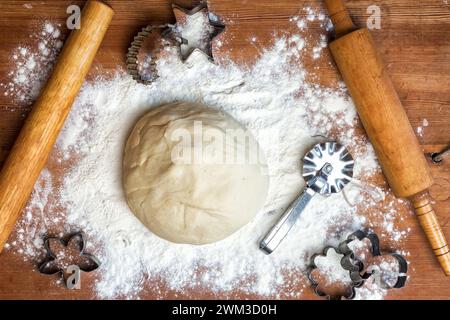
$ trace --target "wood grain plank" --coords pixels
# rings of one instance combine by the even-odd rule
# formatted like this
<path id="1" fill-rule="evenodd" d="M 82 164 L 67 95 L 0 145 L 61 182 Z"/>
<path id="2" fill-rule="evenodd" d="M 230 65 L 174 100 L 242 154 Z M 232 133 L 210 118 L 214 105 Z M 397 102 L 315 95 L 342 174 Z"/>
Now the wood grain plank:
<path id="1" fill-rule="evenodd" d="M 392 78 L 414 127 L 420 126 L 424 118 L 428 119 L 429 125 L 420 139 L 426 153 L 442 150 L 450 141 L 450 65 L 448 61 L 450 54 L 450 5 L 440 0 L 423 0 L 419 1 L 403 0 L 392 1 L 384 0 L 347 0 L 346 3 L 357 25 L 364 25 L 368 19 L 367 7 L 374 4 L 380 5 L 382 13 L 382 28 L 373 32 L 375 40 L 384 58 Z M 308 6 L 320 10 L 324 9 L 322 1 L 262 0 L 257 1 L 239 0 L 208 0 L 210 8 L 227 22 L 227 40 L 226 49 L 233 49 L 227 57 L 238 63 L 250 65 L 259 57 L 259 51 L 248 40 L 256 35 L 260 47 L 270 46 L 273 41 L 273 33 L 279 34 L 296 32 L 294 25 L 288 21 L 291 16 L 304 14 L 303 9 Z M 141 0 L 137 6 L 135 1 L 119 0 L 109 0 L 116 12 L 116 16 L 95 62 L 97 69 L 91 71 L 91 77 L 97 73 L 115 69 L 123 64 L 123 57 L 132 38 L 138 29 L 148 24 L 158 24 L 174 21 L 169 0 Z M 37 1 L 25 0 L 1 0 L 0 8 L 0 82 L 9 81 L 8 74 L 12 67 L 10 55 L 19 43 L 27 43 L 29 36 L 40 22 L 47 19 L 64 24 L 67 6 L 71 4 L 82 4 L 86 1 L 58 0 Z M 94 299 L 92 287 L 94 279 L 87 278 L 82 290 L 78 292 L 69 292 L 33 270 L 36 261 L 25 261 L 10 252 L 0 255 L 0 299 Z M 405 289 L 390 292 L 389 299 L 450 299 L 450 279 L 443 277 L 414 216 L 406 216 L 406 224 L 411 226 L 412 230 L 404 249 L 409 251 L 412 271 L 410 281 Z M 14 102 L 0 93 L 0 162 L 4 159 L 23 123 L 23 118 L 30 108 Z M 328 54 L 319 62 L 305 61 L 305 67 L 313 69 L 317 63 L 320 68 L 319 83 L 332 86 L 340 78 Z M 443 223 L 445 232 L 450 239 L 450 199 L 436 202 L 435 208 Z M 436 181 L 443 184 L 450 179 L 450 160 L 440 165 L 431 165 Z M 176 298 L 220 298 L 225 296 L 219 294 L 213 295 L 205 290 L 197 290 Z M 313 24 L 308 33 L 315 36 L 323 32 L 320 27 Z M 192 0 L 175 1 L 185 6 L 192 5 Z M 259 298 L 236 292 L 230 296 Z M 442 188 L 437 185 L 435 193 L 442 196 Z M 144 298 L 155 297 L 151 292 L 145 292 Z M 33 9 L 22 7 L 26 3 L 32 3 Z M 305 298 L 316 298 L 306 290 Z M 169 290 L 166 297 L 175 298 Z M 224 53 L 217 50 L 216 55 L 220 56 Z M 382 245 L 388 246 L 383 240 Z"/>

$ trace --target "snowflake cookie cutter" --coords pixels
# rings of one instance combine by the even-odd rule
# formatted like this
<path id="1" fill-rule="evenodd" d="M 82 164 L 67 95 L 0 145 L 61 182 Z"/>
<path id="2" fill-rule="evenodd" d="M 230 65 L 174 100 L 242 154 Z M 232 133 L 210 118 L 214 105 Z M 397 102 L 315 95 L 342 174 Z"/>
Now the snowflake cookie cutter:
<path id="1" fill-rule="evenodd" d="M 214 62 L 214 58 L 212 52 L 212 40 L 225 30 L 225 25 L 220 22 L 210 18 L 208 7 L 206 3 L 201 3 L 191 10 L 188 10 L 172 3 L 172 7 L 176 20 L 176 24 L 149 25 L 143 28 L 135 37 L 128 50 L 126 58 L 126 65 L 127 71 L 132 77 L 136 81 L 141 84 L 148 85 L 158 78 L 157 66 L 155 57 L 159 55 L 165 47 L 176 47 L 182 62 L 185 62 L 195 51 L 205 56 L 209 61 Z M 182 54 L 182 46 L 188 44 L 188 40 L 182 37 L 177 27 L 184 18 L 190 16 L 200 13 L 207 14 L 209 23 L 214 30 L 211 34 L 206 48 L 190 48 L 184 57 Z M 139 55 L 145 42 L 151 35 L 156 35 L 157 40 L 161 40 L 161 44 L 156 46 L 149 55 L 149 61 L 145 63 L 148 71 L 145 73 L 140 70 L 139 61 Z"/>
<path id="2" fill-rule="evenodd" d="M 386 290 L 403 288 L 406 284 L 407 278 L 408 264 L 406 260 L 402 255 L 395 253 L 382 254 L 379 243 L 379 239 L 377 235 L 373 233 L 369 233 L 359 230 L 348 236 L 346 240 L 340 243 L 337 247 L 329 246 L 324 249 L 322 253 L 316 254 L 311 257 L 311 261 L 306 273 L 315 294 L 320 297 L 324 297 L 330 300 L 343 300 L 341 299 L 351 300 L 355 298 L 357 289 L 362 287 L 369 278 L 374 278 L 377 285 L 381 288 Z M 330 295 L 320 288 L 319 281 L 314 277 L 313 272 L 317 269 L 316 260 L 319 257 L 327 257 L 329 250 L 334 250 L 336 254 L 344 255 L 340 262 L 341 266 L 344 270 L 348 271 L 351 282 L 344 295 Z M 357 240 L 362 241 L 365 239 L 369 239 L 371 246 L 372 257 L 391 256 L 396 259 L 398 266 L 398 270 L 396 280 L 393 285 L 388 283 L 383 279 L 381 269 L 376 266 L 370 266 L 366 269 L 364 262 L 357 258 L 355 252 L 349 248 L 349 244 Z"/>
<path id="3" fill-rule="evenodd" d="M 66 242 L 63 238 L 50 237 L 46 238 L 44 242 L 46 253 L 46 258 L 38 267 L 38 271 L 42 274 L 51 276 L 52 275 L 61 274 L 67 288 L 70 289 L 81 289 L 81 272 L 89 273 L 95 271 L 100 267 L 101 263 L 98 258 L 85 252 L 87 242 L 85 232 L 74 233 Z M 59 261 L 60 257 L 54 252 L 53 244 L 56 244 L 66 249 L 74 247 L 78 252 L 78 256 L 85 260 L 84 262 L 76 264 L 71 264 L 67 266 L 61 266 Z"/>

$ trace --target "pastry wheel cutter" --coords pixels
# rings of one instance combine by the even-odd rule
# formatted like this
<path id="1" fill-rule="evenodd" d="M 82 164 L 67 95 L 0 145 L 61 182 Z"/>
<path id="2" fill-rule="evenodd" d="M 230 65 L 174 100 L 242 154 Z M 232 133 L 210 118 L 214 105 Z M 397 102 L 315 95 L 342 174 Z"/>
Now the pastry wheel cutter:
<path id="1" fill-rule="evenodd" d="M 307 183 L 307 187 L 297 200 L 295 200 L 292 204 L 262 241 L 259 248 L 269 255 L 275 250 L 286 237 L 294 225 L 313 197 L 317 194 L 325 196 L 340 192 L 353 179 L 354 159 L 345 147 L 336 142 L 328 142 L 315 145 L 310 152 L 308 152 L 303 160 L 303 177 Z"/>

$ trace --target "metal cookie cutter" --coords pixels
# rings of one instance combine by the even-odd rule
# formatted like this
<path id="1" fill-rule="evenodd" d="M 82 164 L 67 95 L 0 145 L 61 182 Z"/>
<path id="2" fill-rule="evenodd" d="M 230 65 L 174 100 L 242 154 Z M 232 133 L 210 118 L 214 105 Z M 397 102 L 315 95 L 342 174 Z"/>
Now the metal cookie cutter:
<path id="1" fill-rule="evenodd" d="M 317 193 L 323 196 L 327 196 L 341 191 L 351 180 L 353 176 L 354 160 L 345 147 L 335 142 L 326 142 L 314 146 L 312 150 L 308 152 L 303 160 L 303 177 L 307 183 L 307 187 L 302 194 L 289 208 L 283 215 L 278 222 L 261 242 L 260 249 L 269 254 L 273 252 L 280 244 L 292 228 L 310 201 Z"/>
<path id="2" fill-rule="evenodd" d="M 127 72 L 132 76 L 134 80 L 141 84 L 148 85 L 158 78 L 158 74 L 156 66 L 157 57 L 164 48 L 168 46 L 176 47 L 181 60 L 185 62 L 193 52 L 199 52 L 207 57 L 209 61 L 213 62 L 212 47 L 211 41 L 225 30 L 225 26 L 219 21 L 212 19 L 206 3 L 201 3 L 191 10 L 187 10 L 173 3 L 172 8 L 177 21 L 175 24 L 153 25 L 149 25 L 143 28 L 135 37 L 128 50 L 126 62 Z M 182 47 L 189 44 L 187 39 L 182 37 L 179 27 L 187 17 L 200 13 L 208 16 L 209 23 L 213 30 L 205 48 L 191 48 L 183 57 L 182 52 Z M 157 35 L 153 44 L 156 46 L 148 56 L 149 60 L 146 62 L 148 69 L 146 73 L 141 71 L 139 65 L 139 55 L 146 40 L 153 35 Z M 159 45 L 159 40 L 163 41 Z"/>
<path id="3" fill-rule="evenodd" d="M 375 277 L 376 282 L 379 287 L 386 289 L 401 288 L 405 286 L 407 279 L 408 264 L 405 258 L 401 255 L 396 253 L 382 254 L 380 250 L 379 237 L 375 234 L 366 232 L 361 230 L 352 234 L 344 241 L 339 246 L 339 251 L 345 256 L 343 260 L 346 270 L 349 270 L 352 281 L 364 281 L 371 277 Z M 395 284 L 389 284 L 382 278 L 381 271 L 377 266 L 369 266 L 364 272 L 364 263 L 356 258 L 355 254 L 349 247 L 350 243 L 356 240 L 363 241 L 361 240 L 368 239 L 371 244 L 371 252 L 373 257 L 383 256 L 387 255 L 391 256 L 397 260 L 399 268 Z"/>
<path id="4" fill-rule="evenodd" d="M 198 52 L 205 56 L 209 61 L 214 62 L 213 52 L 212 47 L 212 40 L 219 35 L 225 30 L 225 25 L 220 22 L 217 17 L 210 12 L 207 3 L 201 3 L 189 11 L 188 10 L 175 4 L 172 5 L 173 11 L 176 18 L 177 24 L 177 29 L 185 24 L 187 19 L 191 16 L 198 14 L 203 14 L 208 20 L 209 25 L 212 29 L 206 42 L 204 46 L 196 44 L 195 47 L 189 48 L 186 52 L 182 52 L 186 49 L 182 47 L 186 45 L 190 45 L 188 40 L 183 38 L 183 40 L 180 44 L 180 48 L 181 58 L 183 62 L 187 61 L 187 60 L 194 52 Z"/>
<path id="5" fill-rule="evenodd" d="M 80 281 L 80 271 L 89 273 L 99 268 L 101 264 L 99 260 L 93 255 L 85 253 L 86 244 L 87 244 L 86 236 L 82 231 L 71 236 L 68 241 L 64 241 L 63 239 L 51 237 L 45 239 L 45 247 L 47 254 L 47 259 L 38 266 L 38 269 L 41 274 L 50 275 L 60 274 L 64 277 L 66 271 L 70 276 L 65 279 L 64 278 L 67 289 L 79 289 Z M 62 267 L 58 260 L 59 258 L 52 249 L 52 240 L 60 243 L 64 248 L 75 247 L 79 253 L 79 255 L 84 261 L 78 265 L 71 265 L 66 267 Z"/>
<path id="6" fill-rule="evenodd" d="M 155 57 L 160 53 L 165 46 L 174 45 L 178 43 L 182 43 L 185 40 L 178 36 L 175 30 L 175 26 L 170 24 L 164 24 L 166 25 L 153 26 L 149 25 L 142 29 L 135 37 L 128 50 L 126 62 L 127 70 L 134 80 L 141 84 L 147 85 L 152 83 L 158 76 Z M 145 75 L 139 71 L 138 58 L 141 49 L 146 39 L 152 34 L 158 32 L 159 32 L 163 43 L 153 50 L 152 54 L 148 63 L 149 68 L 149 72 Z"/>
<path id="7" fill-rule="evenodd" d="M 316 295 L 321 297 L 325 297 L 330 300 L 337 300 L 346 299 L 350 300 L 355 298 L 357 289 L 363 286 L 368 279 L 374 277 L 377 285 L 382 288 L 388 290 L 396 288 L 403 288 L 406 284 L 407 278 L 408 264 L 405 258 L 398 254 L 394 253 L 386 254 L 395 258 L 398 264 L 398 271 L 396 275 L 396 280 L 394 284 L 390 284 L 383 279 L 380 268 L 375 266 L 370 266 L 366 269 L 364 262 L 360 260 L 349 246 L 350 243 L 356 240 L 361 241 L 365 239 L 369 240 L 371 244 L 371 252 L 373 257 L 383 256 L 380 250 L 379 239 L 377 235 L 360 230 L 352 234 L 344 241 L 340 243 L 338 247 L 326 247 L 323 252 L 312 256 L 310 265 L 307 270 L 307 276 Z M 330 249 L 343 256 L 340 262 L 343 269 L 349 272 L 351 283 L 345 295 L 330 295 L 320 289 L 318 281 L 313 277 L 313 271 L 318 268 L 315 261 L 318 256 L 326 257 Z"/>
<path id="8" fill-rule="evenodd" d="M 308 266 L 307 273 L 307 277 L 311 284 L 314 292 L 317 296 L 326 298 L 329 300 L 340 300 L 344 298 L 348 300 L 354 299 L 356 295 L 356 288 L 361 287 L 364 283 L 364 281 L 352 281 L 347 291 L 344 295 L 332 295 L 328 294 L 320 289 L 319 282 L 315 279 L 312 272 L 318 268 L 316 264 L 316 258 L 321 257 L 327 257 L 329 251 L 334 250 L 338 254 L 342 254 L 338 248 L 333 247 L 329 246 L 330 247 L 325 247 L 324 251 L 320 254 L 316 254 L 312 256 L 310 265 Z M 345 256 L 341 261 L 341 265 L 344 270 L 352 269 L 353 270 L 356 266 L 361 272 L 363 268 L 362 264 L 358 266 L 354 265 L 352 261 L 349 265 L 347 260 L 344 260 Z"/>
<path id="9" fill-rule="evenodd" d="M 436 153 L 432 153 L 431 156 L 433 162 L 436 163 L 441 163 L 445 158 L 450 157 L 450 147 L 447 147 L 447 148 L 440 152 Z"/>

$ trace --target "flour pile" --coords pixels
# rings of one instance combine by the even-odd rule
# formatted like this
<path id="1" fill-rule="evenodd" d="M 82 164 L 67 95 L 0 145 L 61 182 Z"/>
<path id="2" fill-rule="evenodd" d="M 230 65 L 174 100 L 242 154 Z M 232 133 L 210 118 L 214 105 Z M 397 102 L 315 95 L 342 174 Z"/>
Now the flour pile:
<path id="1" fill-rule="evenodd" d="M 390 222 L 398 213 L 393 208 L 399 204 L 394 200 L 385 206 L 380 202 L 391 196 L 383 187 L 369 186 L 370 177 L 379 171 L 373 150 L 365 138 L 357 133 L 357 116 L 354 107 L 343 87 L 334 90 L 307 82 L 308 71 L 299 63 L 306 56 L 316 59 L 323 46 L 323 37 L 316 39 L 304 38 L 300 33 L 275 39 L 272 46 L 263 50 L 253 67 L 246 68 L 227 61 L 217 65 L 211 63 L 202 55 L 194 56 L 185 64 L 181 62 L 175 50 L 168 48 L 166 54 L 157 62 L 159 78 L 150 86 L 139 85 L 121 71 L 108 78 L 100 78 L 84 86 L 73 108 L 48 167 L 42 174 L 9 249 L 35 260 L 42 250 L 42 236 L 51 229 L 62 233 L 82 228 L 98 246 L 90 249 L 103 261 L 96 286 L 96 293 L 101 298 L 136 298 L 144 289 L 160 299 L 172 294 L 187 298 L 193 289 L 217 298 L 243 296 L 277 298 L 300 298 L 308 283 L 303 274 L 311 255 L 321 251 L 325 245 L 336 245 L 348 234 L 364 226 L 382 229 L 386 235 L 399 241 L 407 235 L 407 231 L 399 230 Z M 177 100 L 199 102 L 228 112 L 251 131 L 266 154 L 271 182 L 268 200 L 265 207 L 253 222 L 222 242 L 200 247 L 172 244 L 153 235 L 132 215 L 124 199 L 121 170 L 124 144 L 135 122 L 152 107 Z M 269 257 L 258 249 L 259 242 L 287 207 L 304 188 L 300 160 L 315 143 L 326 141 L 325 137 L 336 140 L 348 146 L 356 161 L 355 181 L 343 193 L 324 198 L 316 197 L 279 249 Z M 357 293 L 361 299 L 382 298 L 386 292 L 373 285 Z M 369 223 L 363 214 L 374 209 L 389 220 Z M 292 23 L 305 29 L 313 19 L 310 12 L 307 19 L 295 18 Z M 54 172 L 64 173 L 59 180 Z"/>

